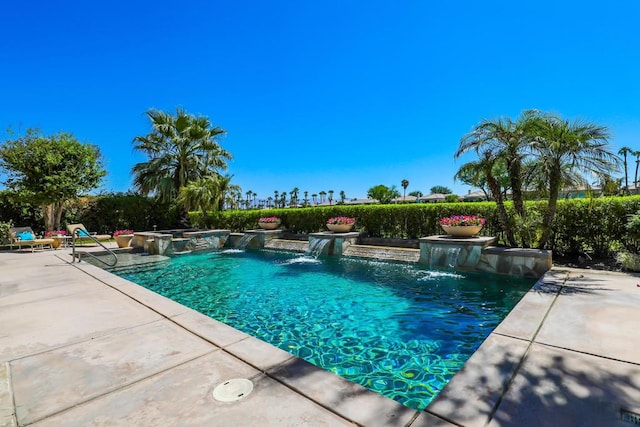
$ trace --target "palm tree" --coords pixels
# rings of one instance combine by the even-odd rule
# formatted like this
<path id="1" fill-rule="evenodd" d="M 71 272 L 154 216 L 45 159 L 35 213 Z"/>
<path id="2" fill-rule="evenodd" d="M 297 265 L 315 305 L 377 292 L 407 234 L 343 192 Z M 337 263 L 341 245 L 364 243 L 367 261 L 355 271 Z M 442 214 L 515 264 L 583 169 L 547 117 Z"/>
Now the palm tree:
<path id="1" fill-rule="evenodd" d="M 331 207 L 331 202 L 332 204 L 334 190 L 329 190 L 328 193 L 328 200 Z"/>
<path id="2" fill-rule="evenodd" d="M 132 169 L 134 186 L 144 195 L 153 194 L 165 201 L 174 201 L 182 187 L 187 186 L 189 182 L 213 175 L 219 170 L 224 170 L 227 166 L 226 161 L 232 158 L 231 154 L 220 147 L 216 140 L 225 133 L 224 129 L 212 125 L 208 118 L 189 115 L 182 109 L 178 108 L 175 115 L 152 109 L 146 113 L 151 122 L 152 130 L 145 136 L 136 136 L 133 140 L 134 150 L 141 152 L 148 157 L 147 161 L 135 164 Z M 187 208 L 183 204 L 182 209 L 183 219 L 186 219 Z"/>
<path id="3" fill-rule="evenodd" d="M 222 198 L 219 182 L 216 176 L 206 176 L 196 181 L 192 181 L 180 189 L 177 198 L 177 202 L 185 206 L 188 211 L 198 209 L 202 214 L 205 228 L 209 228 L 210 224 L 208 212 L 212 210 L 217 209 Z"/>
<path id="4" fill-rule="evenodd" d="M 236 184 L 231 184 L 231 180 L 234 175 L 224 175 L 226 176 L 217 175 L 218 193 L 219 191 L 220 196 L 218 204 L 218 210 L 224 210 L 224 206 L 227 205 L 233 208 L 237 208 L 236 199 L 237 201 L 237 195 L 241 195 L 242 190 L 240 186 Z"/>
<path id="5" fill-rule="evenodd" d="M 281 194 L 281 201 L 282 207 L 283 209 L 286 205 L 286 199 L 287 193 L 286 191 L 282 191 Z"/>
<path id="6" fill-rule="evenodd" d="M 313 195 L 312 193 L 312 198 L 314 205 L 317 205 L 317 197 L 318 195 L 314 193 Z"/>
<path id="7" fill-rule="evenodd" d="M 502 158 L 506 162 L 514 206 L 517 214 L 524 218 L 526 214 L 524 207 L 522 171 L 524 159 L 527 155 L 530 143 L 535 136 L 535 131 L 538 127 L 537 124 L 543 116 L 536 110 L 525 110 L 515 122 L 508 118 L 500 118 L 495 121 L 485 120 L 462 138 L 458 150 L 455 154 L 455 159 L 472 150 L 478 152 L 488 150 L 492 153 L 489 157 Z"/>
<path id="8" fill-rule="evenodd" d="M 249 201 L 253 193 L 252 190 L 248 190 L 245 194 L 246 194 L 246 207 L 248 210 L 250 205 Z"/>
<path id="9" fill-rule="evenodd" d="M 346 199 L 346 194 L 344 190 L 342 190 L 341 189 L 340 194 L 341 203 L 344 204 Z"/>
<path id="10" fill-rule="evenodd" d="M 320 203 L 321 205 L 324 201 L 324 197 L 325 197 L 327 193 L 325 191 L 321 191 L 319 192 L 320 198 Z"/>
<path id="11" fill-rule="evenodd" d="M 276 205 L 276 207 L 279 203 L 279 199 L 278 194 L 279 196 L 279 192 L 278 190 L 274 190 L 274 205 Z"/>
<path id="12" fill-rule="evenodd" d="M 258 206 L 256 201 L 257 197 L 257 193 L 254 192 L 253 195 L 253 205 L 256 209 Z"/>
<path id="13" fill-rule="evenodd" d="M 536 131 L 537 136 L 533 142 L 533 149 L 539 159 L 538 166 L 541 172 L 546 178 L 549 200 L 543 219 L 542 235 L 539 242 L 539 248 L 544 248 L 551 235 L 553 221 L 555 214 L 559 192 L 567 173 L 592 173 L 598 176 L 610 173 L 620 168 L 620 159 L 614 153 L 608 150 L 608 128 L 590 123 L 577 121 L 572 123 L 555 116 L 546 116 L 538 124 Z"/>
<path id="14" fill-rule="evenodd" d="M 404 178 L 401 182 L 401 185 L 403 189 L 403 202 L 405 202 L 406 196 L 406 190 L 409 184 L 409 181 L 405 179 Z"/>
<path id="15" fill-rule="evenodd" d="M 632 154 L 637 157 L 636 158 L 636 165 L 634 179 L 634 191 L 637 195 L 638 177 L 638 171 L 640 164 L 640 151 L 633 151 Z"/>
<path id="16" fill-rule="evenodd" d="M 625 183 L 625 189 L 624 193 L 628 195 L 629 193 L 628 174 L 628 170 L 627 155 L 630 154 L 634 154 L 633 150 L 627 146 L 623 146 L 618 152 L 618 154 L 623 156 L 624 173 Z"/>
<path id="17" fill-rule="evenodd" d="M 274 200 L 273 197 L 269 196 L 267 199 L 267 207 L 270 208 L 271 206 L 272 201 Z"/>
<path id="18" fill-rule="evenodd" d="M 299 189 L 298 187 L 294 187 L 294 188 L 291 192 L 291 197 L 290 204 L 292 205 L 296 205 L 297 207 L 298 201 L 298 197 Z"/>

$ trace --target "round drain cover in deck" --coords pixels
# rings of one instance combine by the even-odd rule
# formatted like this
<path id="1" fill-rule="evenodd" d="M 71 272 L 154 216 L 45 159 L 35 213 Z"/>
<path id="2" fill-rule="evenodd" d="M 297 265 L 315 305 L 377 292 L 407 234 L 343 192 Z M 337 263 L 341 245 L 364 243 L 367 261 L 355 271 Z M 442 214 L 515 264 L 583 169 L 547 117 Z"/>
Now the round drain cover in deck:
<path id="1" fill-rule="evenodd" d="M 215 400 L 223 402 L 232 402 L 240 400 L 250 394 L 253 389 L 253 383 L 247 379 L 237 378 L 235 379 L 228 380 L 217 386 L 214 388 L 212 395 Z"/>

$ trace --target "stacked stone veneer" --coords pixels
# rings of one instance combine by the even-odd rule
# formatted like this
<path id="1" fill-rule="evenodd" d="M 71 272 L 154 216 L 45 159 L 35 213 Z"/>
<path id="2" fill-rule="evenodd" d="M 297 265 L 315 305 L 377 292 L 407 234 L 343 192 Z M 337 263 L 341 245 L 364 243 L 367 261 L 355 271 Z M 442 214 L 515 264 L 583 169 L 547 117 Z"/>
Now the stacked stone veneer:
<path id="1" fill-rule="evenodd" d="M 135 232 L 131 243 L 131 247 L 138 248 L 152 255 L 169 255 L 194 251 L 199 251 L 220 248 L 224 246 L 230 234 L 230 230 L 209 230 L 205 231 L 194 231 L 184 232 L 181 237 L 177 237 L 173 234 L 158 232 Z"/>
<path id="2" fill-rule="evenodd" d="M 552 267 L 551 251 L 534 249 L 506 248 L 489 246 L 497 240 L 493 237 L 455 238 L 440 235 L 420 238 L 420 257 L 419 262 L 433 268 L 485 272 L 496 274 L 504 274 L 522 277 L 538 278 Z"/>
<path id="3" fill-rule="evenodd" d="M 328 255 L 339 256 L 344 254 L 350 246 L 356 244 L 360 234 L 359 232 L 348 232 L 344 233 L 330 232 L 321 232 L 309 234 L 309 247 L 313 246 L 315 241 L 320 240 L 330 240 L 323 249 L 321 255 Z"/>

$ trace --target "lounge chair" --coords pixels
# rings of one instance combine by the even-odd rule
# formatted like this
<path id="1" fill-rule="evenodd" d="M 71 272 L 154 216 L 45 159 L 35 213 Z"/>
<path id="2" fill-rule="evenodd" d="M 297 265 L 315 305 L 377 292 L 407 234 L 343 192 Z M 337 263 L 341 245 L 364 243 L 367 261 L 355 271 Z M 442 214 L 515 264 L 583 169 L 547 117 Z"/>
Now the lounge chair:
<path id="1" fill-rule="evenodd" d="M 31 227 L 12 227 L 10 230 L 10 249 L 12 249 L 15 244 L 21 250 L 23 246 L 31 246 L 32 253 L 37 246 L 44 250 L 44 246 L 47 245 L 53 250 L 54 239 L 49 238 L 37 239 Z"/>
<path id="2" fill-rule="evenodd" d="M 100 241 L 112 239 L 112 236 L 108 234 L 101 235 L 95 234 L 90 234 L 84 226 L 84 225 L 80 223 L 78 224 L 73 224 L 67 225 L 67 231 L 72 237 L 75 233 L 75 240 L 82 242 L 93 241 L 93 239 Z"/>

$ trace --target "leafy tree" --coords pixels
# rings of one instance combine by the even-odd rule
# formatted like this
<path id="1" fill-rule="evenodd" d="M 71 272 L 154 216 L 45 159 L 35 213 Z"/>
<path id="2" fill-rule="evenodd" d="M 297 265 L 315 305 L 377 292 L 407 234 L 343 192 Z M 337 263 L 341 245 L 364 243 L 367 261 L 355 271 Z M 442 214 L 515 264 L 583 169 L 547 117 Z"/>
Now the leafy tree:
<path id="1" fill-rule="evenodd" d="M 458 195 L 454 194 L 447 194 L 445 197 L 445 202 L 452 203 L 457 202 L 461 199 L 460 198 Z"/>
<path id="2" fill-rule="evenodd" d="M 96 188 L 106 173 L 103 167 L 101 154 L 98 147 L 87 143 L 81 143 L 70 133 L 60 132 L 50 136 L 42 135 L 38 129 L 28 129 L 24 135 L 14 139 L 8 139 L 0 147 L 0 168 L 6 171 L 8 177 L 5 183 L 9 189 L 19 192 L 21 197 L 30 203 L 41 207 L 43 214 L 46 230 L 59 229 L 63 208 L 66 202 L 78 198 L 81 194 Z"/>
<path id="3" fill-rule="evenodd" d="M 181 187 L 187 186 L 191 182 L 213 175 L 227 168 L 226 161 L 232 158 L 231 154 L 222 148 L 217 142 L 218 138 L 226 133 L 222 128 L 212 125 L 208 118 L 201 116 L 197 117 L 186 113 L 183 109 L 178 108 L 175 115 L 152 109 L 146 113 L 151 122 L 152 131 L 144 136 L 136 136 L 133 141 L 135 150 L 141 152 L 148 157 L 147 161 L 135 164 L 132 169 L 135 187 L 144 195 L 154 194 L 164 201 L 174 201 Z M 183 204 L 182 218 L 187 222 L 186 208 Z"/>
<path id="4" fill-rule="evenodd" d="M 445 186 L 442 186 L 439 185 L 431 187 L 430 192 L 430 194 L 452 194 L 452 190 Z"/>
<path id="5" fill-rule="evenodd" d="M 409 193 L 410 196 L 415 196 L 413 197 L 419 198 L 423 196 L 423 193 L 421 191 L 417 190 L 416 190 Z"/>
<path id="6" fill-rule="evenodd" d="M 629 194 L 628 172 L 628 168 L 627 157 L 628 154 L 633 154 L 634 152 L 629 147 L 625 146 L 618 151 L 618 154 L 623 156 L 624 173 L 625 185 L 624 193 Z"/>
<path id="7" fill-rule="evenodd" d="M 386 204 L 390 203 L 393 198 L 399 196 L 398 192 L 393 186 L 390 188 L 381 184 L 376 186 L 372 187 L 368 190 L 367 195 L 370 198 L 378 200 L 381 204 Z"/>

